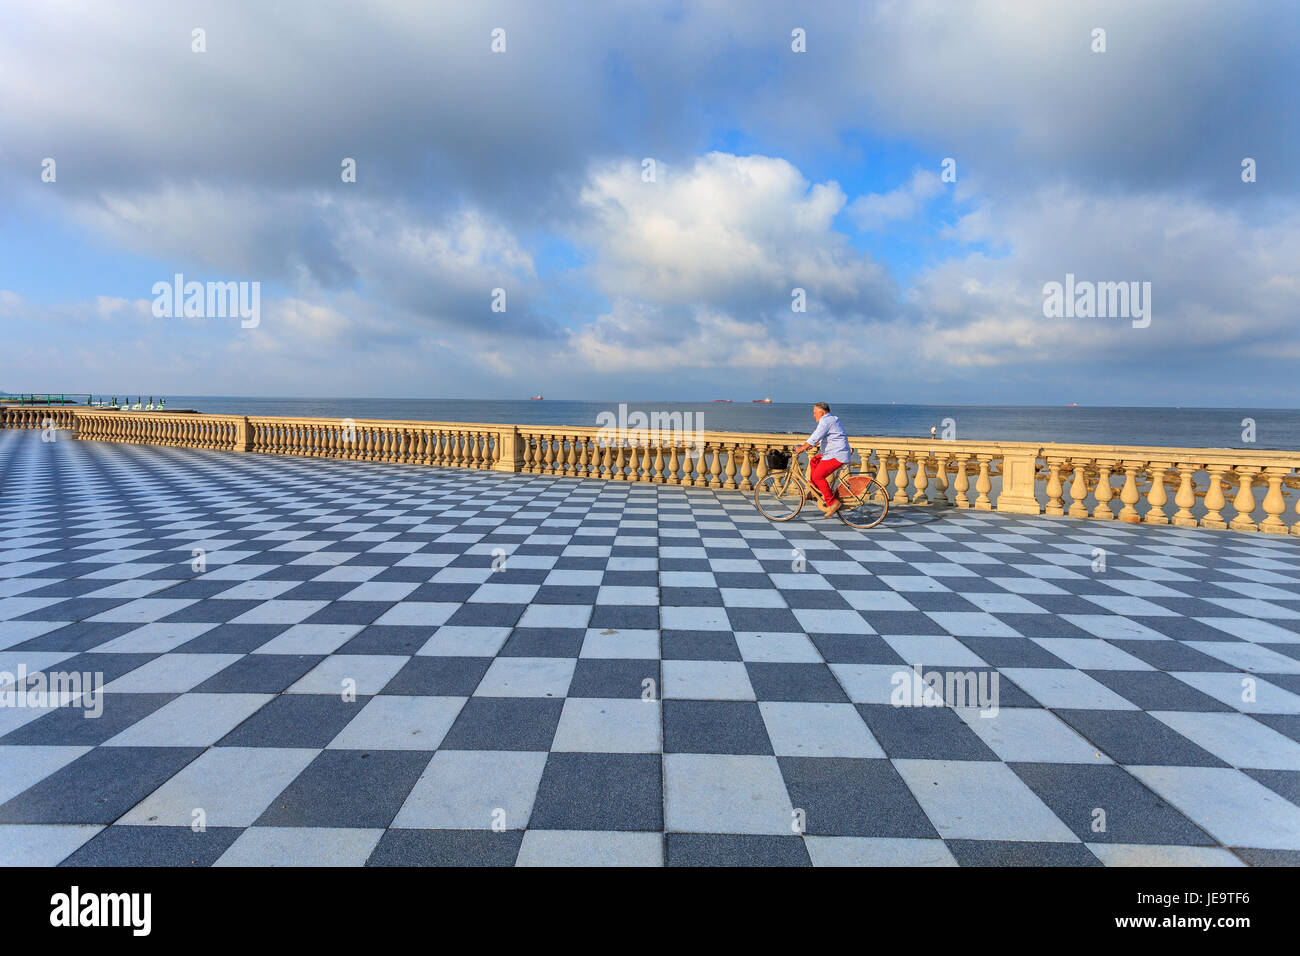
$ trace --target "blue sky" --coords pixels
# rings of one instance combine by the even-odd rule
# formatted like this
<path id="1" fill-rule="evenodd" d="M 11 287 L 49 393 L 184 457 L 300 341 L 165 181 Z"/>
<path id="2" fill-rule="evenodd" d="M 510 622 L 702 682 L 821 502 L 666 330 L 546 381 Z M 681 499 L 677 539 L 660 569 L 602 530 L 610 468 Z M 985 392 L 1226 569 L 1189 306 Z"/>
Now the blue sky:
<path id="1" fill-rule="evenodd" d="M 1294 406 L 1300 229 L 1295 168 L 1298 8 L 1286 2 L 1017 3 L 754 3 L 740 2 L 377 3 L 362 12 L 344 3 L 142 2 L 117 12 L 88 1 L 18 2 L 0 12 L 0 328 L 0 389 L 111 392 L 497 398 L 524 395 L 644 401 L 754 394 L 852 401 Z M 1046 319 L 1042 289 L 1068 274 L 1093 282 L 1151 282 L 1152 322 L 1138 328 L 1124 316 Z M 192 281 L 260 283 L 257 327 L 218 317 L 155 317 L 152 287 L 179 272 Z M 357 160 L 357 182 L 340 180 L 344 157 Z M 489 49 L 493 28 L 506 30 L 506 52 Z M 40 180 L 46 157 L 57 162 L 55 182 Z M 1245 157 L 1256 161 L 1256 181 L 1241 181 Z M 945 157 L 955 161 L 956 182 L 940 178 Z M 807 311 L 791 311 L 793 290 L 803 289 Z M 793 29 L 805 31 L 806 51 L 792 50 Z"/>

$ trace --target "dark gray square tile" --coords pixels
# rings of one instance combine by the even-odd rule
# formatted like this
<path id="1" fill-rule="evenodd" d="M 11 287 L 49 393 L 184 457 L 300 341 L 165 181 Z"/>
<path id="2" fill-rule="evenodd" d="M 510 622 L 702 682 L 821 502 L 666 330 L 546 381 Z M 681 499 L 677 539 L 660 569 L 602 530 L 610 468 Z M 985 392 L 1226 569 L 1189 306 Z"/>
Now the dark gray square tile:
<path id="1" fill-rule="evenodd" d="M 624 831 L 659 831 L 663 829 L 661 757 L 657 754 L 553 753 L 548 756 L 529 821 L 529 829 Z"/>
<path id="2" fill-rule="evenodd" d="M 237 747 L 324 748 L 359 713 L 369 698 L 360 696 L 354 701 L 345 701 L 339 695 L 305 694 L 282 694 L 269 701 L 218 742 L 216 746 Z"/>
<path id="3" fill-rule="evenodd" d="M 670 833 L 666 837 L 667 865 L 672 866 L 772 867 L 777 866 L 811 866 L 812 864 L 803 840 L 798 835 L 782 836 L 730 834 Z"/>
<path id="4" fill-rule="evenodd" d="M 757 702 L 747 701 L 704 701 L 671 699 L 663 701 L 664 753 L 736 754 L 771 755 L 773 751 Z"/>
<path id="5" fill-rule="evenodd" d="M 937 832 L 890 761 L 883 759 L 780 757 L 778 761 L 793 806 L 804 811 L 805 832 L 811 835 L 882 837 L 937 838 Z"/>
<path id="6" fill-rule="evenodd" d="M 563 706 L 563 699 L 473 697 L 465 705 L 440 745 L 442 750 L 488 750 L 549 751 Z"/>
<path id="7" fill-rule="evenodd" d="M 523 831 L 403 829 L 388 829 L 367 861 L 367 866 L 404 867 L 437 866 L 455 867 L 468 866 L 513 866 L 523 837 Z"/>
<path id="8" fill-rule="evenodd" d="M 894 706 L 890 704 L 858 704 L 857 708 L 886 755 L 891 758 L 950 760 L 997 760 L 996 755 L 983 742 L 950 708 L 925 706 Z"/>
<path id="9" fill-rule="evenodd" d="M 0 806 L 0 823 L 112 823 L 169 779 L 202 752 L 201 748 L 135 747 L 97 747 L 46 777 Z"/>
<path id="10" fill-rule="evenodd" d="M 746 662 L 746 669 L 758 700 L 765 701 L 848 702 L 848 698 L 830 669 L 825 664 L 805 663 L 776 663 Z"/>
<path id="11" fill-rule="evenodd" d="M 60 866 L 156 867 L 209 866 L 217 860 L 243 831 L 241 827 L 209 827 L 197 833 L 191 827 L 114 825 L 105 828 L 66 858 Z"/>
<path id="12" fill-rule="evenodd" d="M 1010 767 L 1082 841 L 1096 843 L 1191 845 L 1212 846 L 1218 843 L 1180 812 L 1169 805 L 1121 767 L 1114 765 L 1034 763 L 1011 763 Z"/>
<path id="13" fill-rule="evenodd" d="M 1122 711 L 1061 709 L 1054 712 L 1096 746 L 1100 751 L 1120 764 L 1199 767 L 1224 767 L 1225 763 L 1157 719 L 1141 711 Z"/>
<path id="14" fill-rule="evenodd" d="M 493 660 L 485 657 L 418 656 L 411 658 L 383 689 L 380 694 L 412 696 L 447 696 L 468 697 L 472 695 Z"/>
<path id="15" fill-rule="evenodd" d="M 387 751 L 325 750 L 320 753 L 270 805 L 257 820 L 257 826 L 376 828 L 388 826 L 429 762 L 430 753 L 417 751 Z"/>

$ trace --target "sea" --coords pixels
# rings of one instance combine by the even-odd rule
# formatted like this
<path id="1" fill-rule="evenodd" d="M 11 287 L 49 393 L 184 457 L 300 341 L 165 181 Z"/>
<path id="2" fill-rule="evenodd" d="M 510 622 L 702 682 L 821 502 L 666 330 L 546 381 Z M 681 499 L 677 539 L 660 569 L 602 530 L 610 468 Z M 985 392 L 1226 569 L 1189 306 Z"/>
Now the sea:
<path id="1" fill-rule="evenodd" d="M 851 436 L 929 437 L 932 425 L 938 437 L 947 439 L 1290 450 L 1300 450 L 1300 409 L 1083 406 L 1020 406 L 839 404 L 831 406 Z M 222 396 L 165 396 L 168 408 L 189 408 L 206 413 L 368 419 L 510 423 L 543 426 L 599 427 L 602 413 L 619 417 L 625 406 L 625 413 L 691 413 L 691 430 L 808 434 L 814 426 L 810 402 L 791 403 L 631 401 L 306 398 Z"/>

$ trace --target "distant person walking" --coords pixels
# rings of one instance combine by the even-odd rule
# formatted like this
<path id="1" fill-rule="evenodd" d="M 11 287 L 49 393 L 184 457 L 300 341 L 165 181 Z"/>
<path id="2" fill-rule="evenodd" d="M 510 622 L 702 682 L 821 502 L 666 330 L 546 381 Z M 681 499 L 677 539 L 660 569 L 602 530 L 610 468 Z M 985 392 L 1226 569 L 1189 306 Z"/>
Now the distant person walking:
<path id="1" fill-rule="evenodd" d="M 931 425 L 930 433 L 932 440 L 936 438 L 937 426 Z"/>
<path id="2" fill-rule="evenodd" d="M 824 402 L 817 402 L 813 408 L 813 417 L 817 423 L 814 430 L 805 443 L 793 450 L 795 456 L 807 451 L 812 445 L 821 443 L 821 452 L 810 459 L 810 482 L 822 499 L 818 506 L 827 517 L 834 515 L 841 506 L 841 501 L 832 495 L 827 478 L 838 468 L 848 463 L 851 456 L 845 431 L 838 417 L 830 413 L 830 406 Z"/>

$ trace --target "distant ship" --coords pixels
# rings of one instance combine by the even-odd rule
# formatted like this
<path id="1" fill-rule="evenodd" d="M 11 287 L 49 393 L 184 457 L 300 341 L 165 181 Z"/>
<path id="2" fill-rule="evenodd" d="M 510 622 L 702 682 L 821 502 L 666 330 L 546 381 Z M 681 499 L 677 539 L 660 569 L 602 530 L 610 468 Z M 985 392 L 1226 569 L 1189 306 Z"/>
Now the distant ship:
<path id="1" fill-rule="evenodd" d="M 536 395 L 538 396 L 534 396 L 530 397 L 530 400 L 537 401 L 543 400 L 543 396 L 541 395 Z"/>
<path id="2" fill-rule="evenodd" d="M 773 400 L 769 397 L 765 398 L 752 400 L 752 403 L 759 404 L 771 404 Z"/>
<path id="3" fill-rule="evenodd" d="M 1077 403 L 1069 403 L 1067 407 L 1079 407 Z"/>
<path id="4" fill-rule="evenodd" d="M 717 399 L 711 400 L 715 403 L 731 403 L 733 399 L 726 398 L 728 399 Z"/>

